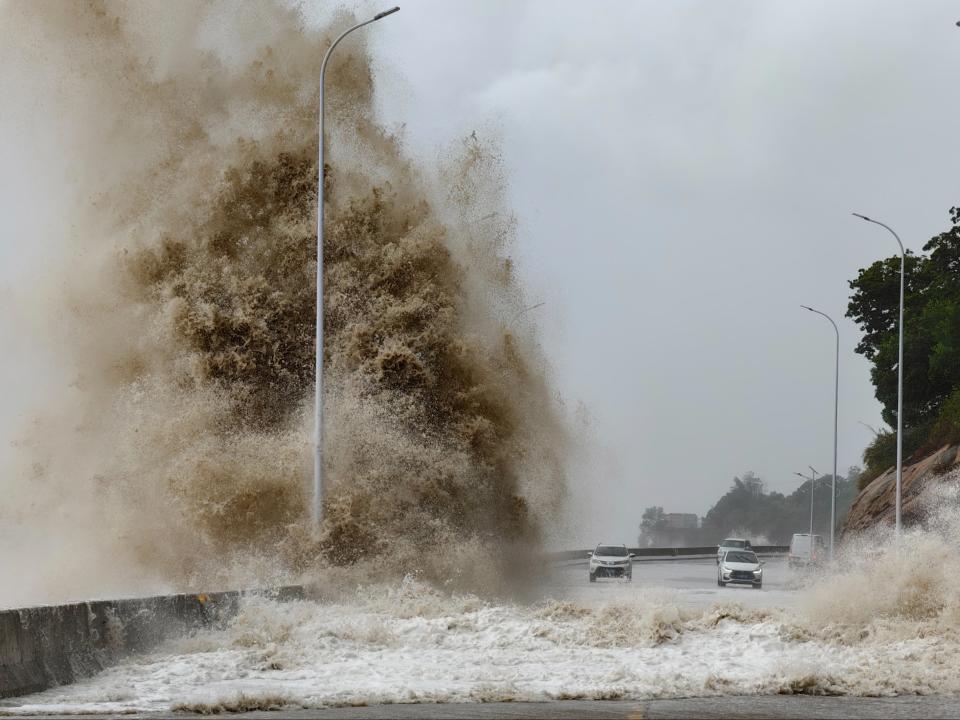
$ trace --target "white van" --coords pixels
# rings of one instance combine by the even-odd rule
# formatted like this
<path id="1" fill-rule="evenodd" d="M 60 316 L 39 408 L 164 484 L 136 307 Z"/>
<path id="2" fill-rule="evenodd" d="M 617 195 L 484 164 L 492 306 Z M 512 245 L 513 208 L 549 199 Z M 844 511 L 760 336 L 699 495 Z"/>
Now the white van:
<path id="1" fill-rule="evenodd" d="M 820 535 L 811 535 L 807 533 L 799 533 L 792 536 L 788 558 L 788 567 L 794 567 L 820 564 L 826 557 L 823 540 Z"/>

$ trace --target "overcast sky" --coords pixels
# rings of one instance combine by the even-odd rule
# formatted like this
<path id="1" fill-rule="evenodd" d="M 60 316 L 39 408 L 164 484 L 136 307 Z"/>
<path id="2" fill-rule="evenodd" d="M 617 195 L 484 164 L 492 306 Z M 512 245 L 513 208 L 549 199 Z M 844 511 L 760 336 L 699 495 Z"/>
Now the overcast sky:
<path id="1" fill-rule="evenodd" d="M 662 504 L 667 511 L 704 513 L 737 475 L 753 469 L 775 490 L 792 492 L 808 464 L 829 473 L 832 456 L 833 331 L 828 322 L 799 308 L 808 303 L 834 316 L 841 329 L 840 469 L 857 463 L 872 433 L 857 421 L 881 424 L 866 361 L 853 353 L 859 330 L 844 317 L 849 286 L 858 269 L 896 250 L 891 236 L 850 216 L 856 210 L 889 222 L 914 251 L 948 225 L 948 208 L 960 202 L 957 180 L 960 46 L 960 6 L 944 1 L 616 2 L 402 0 L 402 12 L 366 29 L 377 59 L 380 105 L 387 124 L 404 124 L 410 150 L 426 162 L 471 130 L 499 136 L 510 181 L 509 199 L 519 222 L 517 253 L 530 299 L 546 304 L 537 310 L 557 387 L 572 406 L 582 401 L 592 417 L 597 449 L 587 464 L 574 470 L 575 503 L 582 519 L 574 539 L 633 542 L 643 507 Z M 45 220 L 32 212 L 0 216 L 0 288 L 35 271 L 44 249 L 18 247 L 17 238 Z M 30 347 L 17 356 L 8 352 L 0 430 L 9 434 L 38 383 Z M 7 135 L 0 146 L 0 187 L 14 208 L 27 207 L 38 180 L 29 176 L 29 154 Z M 0 327 L 8 335 L 12 308 L 4 309 Z M 358 12 L 382 9 L 367 3 Z"/>
<path id="2" fill-rule="evenodd" d="M 840 469 L 859 462 L 872 433 L 857 421 L 881 425 L 867 363 L 853 352 L 860 333 L 845 317 L 848 283 L 860 268 L 897 249 L 892 236 L 849 215 L 854 210 L 884 219 L 916 250 L 948 225 L 948 208 L 960 202 L 957 181 L 960 45 L 960 8 L 953 2 L 556 2 L 458 2 L 405 0 L 400 13 L 369 29 L 382 71 L 382 106 L 389 121 L 404 122 L 411 147 L 423 157 L 475 127 L 496 129 L 502 139 L 520 231 L 518 253 L 531 300 L 547 302 L 538 312 L 559 388 L 567 398 L 587 405 L 602 449 L 574 481 L 590 517 L 585 529 L 632 540 L 643 507 L 704 513 L 739 473 L 754 469 L 773 489 L 792 492 L 808 465 L 829 473 L 832 460 L 833 331 L 827 321 L 798 307 L 810 304 L 835 317 L 841 330 Z"/>

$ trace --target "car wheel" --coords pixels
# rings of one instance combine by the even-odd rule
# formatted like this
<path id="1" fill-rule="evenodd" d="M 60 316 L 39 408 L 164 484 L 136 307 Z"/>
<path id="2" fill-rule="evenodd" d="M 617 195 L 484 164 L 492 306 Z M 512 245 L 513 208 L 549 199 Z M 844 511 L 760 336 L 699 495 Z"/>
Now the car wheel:
<path id="1" fill-rule="evenodd" d="M 625 577 L 627 582 L 632 582 L 632 575 L 626 575 Z"/>
<path id="2" fill-rule="evenodd" d="M 754 583 L 754 588 L 759 590 L 760 589 L 762 588 L 762 583 L 756 583 L 755 585 Z"/>
<path id="3" fill-rule="evenodd" d="M 727 583 L 718 578 L 718 585 L 721 587 L 725 587 Z"/>
<path id="4" fill-rule="evenodd" d="M 596 578 L 595 574 L 591 573 L 589 575 L 589 581 L 592 583 L 596 582 Z"/>

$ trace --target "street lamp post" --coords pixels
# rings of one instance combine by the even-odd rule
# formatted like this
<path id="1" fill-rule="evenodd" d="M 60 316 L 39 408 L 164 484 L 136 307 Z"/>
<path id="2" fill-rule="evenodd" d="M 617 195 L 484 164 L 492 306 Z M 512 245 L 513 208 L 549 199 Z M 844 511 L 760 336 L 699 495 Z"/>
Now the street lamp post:
<path id="1" fill-rule="evenodd" d="M 901 260 L 899 312 L 898 392 L 897 431 L 896 476 L 895 519 L 895 530 L 898 538 L 901 533 L 901 499 L 902 477 L 902 446 L 903 424 L 903 363 L 904 341 L 904 306 L 905 272 L 905 249 L 902 242 L 896 232 L 886 224 L 857 213 L 852 213 L 853 215 L 871 223 L 881 226 L 890 232 L 897 241 L 901 251 Z"/>
<path id="2" fill-rule="evenodd" d="M 817 473 L 817 472 L 812 466 L 808 466 L 812 473 L 809 478 L 801 473 L 795 472 L 794 474 L 810 481 L 810 498 L 811 502 L 810 507 L 810 529 L 809 531 L 811 547 L 813 542 L 812 538 L 814 533 L 813 532 L 814 527 L 813 523 L 814 513 L 814 485 Z"/>
<path id="3" fill-rule="evenodd" d="M 349 33 L 398 11 L 399 6 L 378 14 L 369 20 L 356 24 L 345 31 L 335 39 L 328 49 L 322 62 L 320 74 L 319 105 L 319 147 L 317 217 L 317 262 L 315 394 L 314 474 L 312 516 L 315 526 L 319 527 L 322 520 L 323 486 L 323 370 L 324 348 L 323 321 L 323 245 L 324 217 L 324 95 L 325 75 L 328 61 L 334 49 Z"/>
<path id="4" fill-rule="evenodd" d="M 835 517 L 837 465 L 838 425 L 838 398 L 839 376 L 839 329 L 831 317 L 824 313 L 805 305 L 800 306 L 829 320 L 835 330 L 836 340 L 835 375 L 834 431 L 833 456 L 833 472 L 831 490 L 831 514 L 829 555 L 832 562 L 834 555 Z"/>

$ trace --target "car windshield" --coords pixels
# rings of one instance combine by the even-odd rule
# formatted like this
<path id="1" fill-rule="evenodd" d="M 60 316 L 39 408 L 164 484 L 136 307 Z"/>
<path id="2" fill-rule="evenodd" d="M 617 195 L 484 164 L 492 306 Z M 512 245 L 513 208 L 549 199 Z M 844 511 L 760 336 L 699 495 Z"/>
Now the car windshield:
<path id="1" fill-rule="evenodd" d="M 595 552 L 596 555 L 601 556 L 611 556 L 624 557 L 628 555 L 626 547 L 622 546 L 598 546 Z"/>
<path id="2" fill-rule="evenodd" d="M 753 552 L 731 551 L 725 554 L 725 562 L 742 563 L 748 563 L 757 564 L 757 557 Z"/>
<path id="3" fill-rule="evenodd" d="M 730 547 L 743 548 L 747 547 L 748 543 L 744 540 L 728 539 L 723 542 L 722 547 Z"/>

